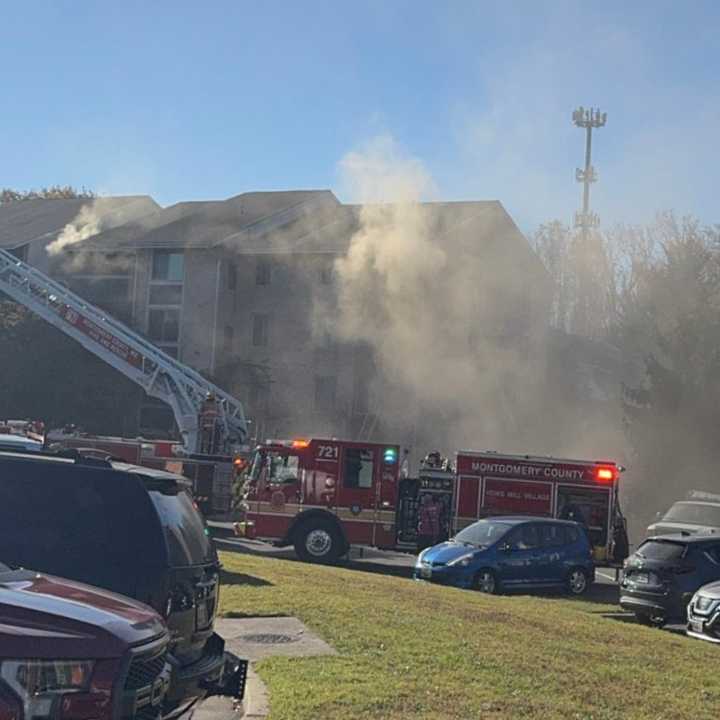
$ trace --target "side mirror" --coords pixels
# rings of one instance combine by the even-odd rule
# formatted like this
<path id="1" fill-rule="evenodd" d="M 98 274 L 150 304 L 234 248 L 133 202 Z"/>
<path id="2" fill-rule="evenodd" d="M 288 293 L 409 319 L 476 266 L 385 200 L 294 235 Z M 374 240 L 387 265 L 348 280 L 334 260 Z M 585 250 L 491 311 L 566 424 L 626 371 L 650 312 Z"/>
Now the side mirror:
<path id="1" fill-rule="evenodd" d="M 660 511 L 657 511 L 655 515 L 655 519 L 658 520 L 662 519 L 663 515 L 664 514 Z"/>
<path id="2" fill-rule="evenodd" d="M 499 548 L 498 548 L 500 552 L 510 552 L 512 548 L 511 544 L 507 542 L 504 542 L 500 544 Z"/>

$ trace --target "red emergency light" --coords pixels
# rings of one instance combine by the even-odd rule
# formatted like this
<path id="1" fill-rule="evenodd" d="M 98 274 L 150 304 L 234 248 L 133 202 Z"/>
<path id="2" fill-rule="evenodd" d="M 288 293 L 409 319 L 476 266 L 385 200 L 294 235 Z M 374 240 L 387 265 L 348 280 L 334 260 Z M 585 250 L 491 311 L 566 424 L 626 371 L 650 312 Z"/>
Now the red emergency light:
<path id="1" fill-rule="evenodd" d="M 600 467 L 596 469 L 596 480 L 599 482 L 608 483 L 612 483 L 616 478 L 616 472 L 615 468 L 611 467 Z"/>

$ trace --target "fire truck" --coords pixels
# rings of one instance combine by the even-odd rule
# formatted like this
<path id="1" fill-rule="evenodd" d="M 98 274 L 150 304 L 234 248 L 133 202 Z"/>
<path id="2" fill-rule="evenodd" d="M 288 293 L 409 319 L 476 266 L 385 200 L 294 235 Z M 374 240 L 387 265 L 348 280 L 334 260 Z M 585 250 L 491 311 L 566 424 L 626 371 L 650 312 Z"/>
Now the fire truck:
<path id="1" fill-rule="evenodd" d="M 575 519 L 587 528 L 598 564 L 611 565 L 621 562 L 627 552 L 627 538 L 618 500 L 618 479 L 623 469 L 613 461 L 589 461 L 465 451 L 458 452 L 454 463 L 423 462 L 416 477 L 403 477 L 399 471 L 399 445 L 348 441 L 333 439 L 270 441 L 257 448 L 243 480 L 246 485 L 241 511 L 244 519 L 234 525 L 236 534 L 253 539 L 268 540 L 279 546 L 293 546 L 301 560 L 332 563 L 346 553 L 351 545 L 368 545 L 384 549 L 416 551 L 419 516 L 425 505 L 434 505 L 438 519 L 438 543 L 479 518 L 501 515 L 524 515 Z"/>

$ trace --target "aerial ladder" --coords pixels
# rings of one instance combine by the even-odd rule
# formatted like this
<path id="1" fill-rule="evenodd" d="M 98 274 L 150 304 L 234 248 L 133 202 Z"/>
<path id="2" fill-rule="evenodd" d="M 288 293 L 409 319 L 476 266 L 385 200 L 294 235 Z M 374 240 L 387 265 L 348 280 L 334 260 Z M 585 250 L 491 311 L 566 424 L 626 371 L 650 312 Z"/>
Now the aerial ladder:
<path id="1" fill-rule="evenodd" d="M 247 438 L 247 426 L 242 403 L 206 379 L 198 372 L 168 355 L 139 334 L 36 269 L 21 261 L 8 251 L 0 249 L 0 290 L 78 342 L 85 348 L 143 388 L 147 395 L 165 401 L 172 409 L 186 454 L 232 454 Z M 208 416 L 212 418 L 213 431 L 210 437 L 202 420 Z"/>

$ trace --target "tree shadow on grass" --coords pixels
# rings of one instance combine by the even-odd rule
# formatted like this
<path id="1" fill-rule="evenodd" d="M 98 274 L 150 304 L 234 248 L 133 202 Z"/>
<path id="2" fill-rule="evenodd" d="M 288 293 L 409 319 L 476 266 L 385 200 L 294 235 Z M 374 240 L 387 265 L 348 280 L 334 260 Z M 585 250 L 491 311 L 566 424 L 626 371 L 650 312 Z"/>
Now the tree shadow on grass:
<path id="1" fill-rule="evenodd" d="M 220 575 L 221 584 L 226 585 L 244 585 L 252 587 L 260 587 L 271 586 L 274 584 L 264 579 L 243 573 L 239 573 L 225 570 L 221 570 Z"/>

